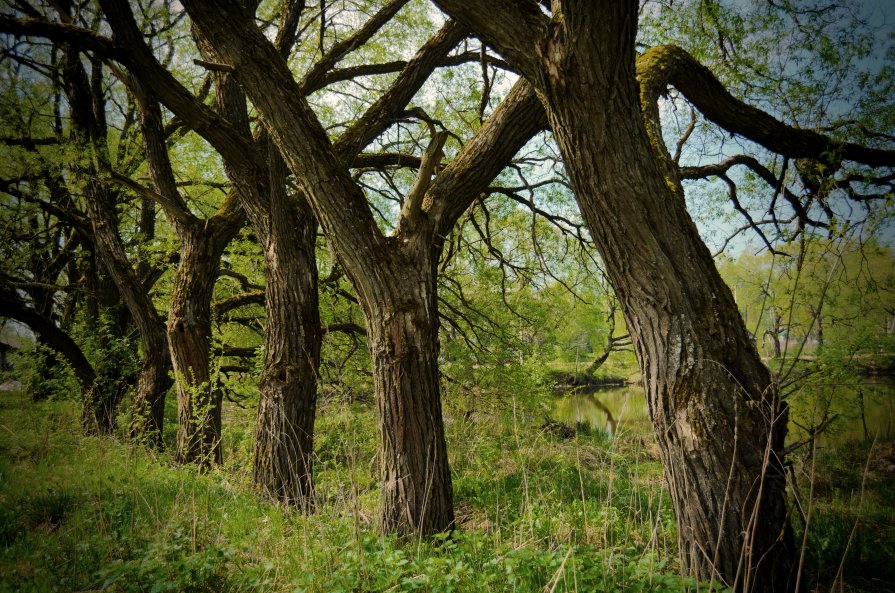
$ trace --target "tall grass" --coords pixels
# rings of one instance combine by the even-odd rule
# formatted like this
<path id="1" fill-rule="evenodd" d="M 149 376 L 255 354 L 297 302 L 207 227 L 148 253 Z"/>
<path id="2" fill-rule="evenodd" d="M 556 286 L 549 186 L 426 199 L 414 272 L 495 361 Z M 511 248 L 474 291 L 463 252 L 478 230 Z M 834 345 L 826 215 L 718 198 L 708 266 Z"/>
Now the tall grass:
<path id="1" fill-rule="evenodd" d="M 451 591 L 696 591 L 696 584 L 677 576 L 674 522 L 652 438 L 622 431 L 611 440 L 604 433 L 578 430 L 570 439 L 542 429 L 547 412 L 538 398 L 478 402 L 475 414 L 467 414 L 448 397 L 445 410 L 459 528 L 451 535 L 420 539 L 380 536 L 376 530 L 379 464 L 374 413 L 370 406 L 327 402 L 321 406 L 316 434 L 317 512 L 310 517 L 260 499 L 250 489 L 253 409 L 226 408 L 225 465 L 205 475 L 172 464 L 167 454 L 158 455 L 114 439 L 81 437 L 77 405 L 64 401 L 32 404 L 23 394 L 0 394 L 0 591 L 224 592 Z M 828 506 L 816 501 L 812 524 L 831 530 Z M 864 550 L 860 529 L 848 551 Z M 809 553 L 806 563 L 808 571 L 823 559 Z M 847 538 L 854 523 L 845 523 L 843 538 Z"/>

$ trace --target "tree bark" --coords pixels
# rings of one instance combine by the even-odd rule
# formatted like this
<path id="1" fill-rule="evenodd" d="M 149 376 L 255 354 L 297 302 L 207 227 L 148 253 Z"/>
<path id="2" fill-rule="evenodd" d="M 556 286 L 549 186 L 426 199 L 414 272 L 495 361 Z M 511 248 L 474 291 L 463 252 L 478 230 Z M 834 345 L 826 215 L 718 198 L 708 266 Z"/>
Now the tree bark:
<path id="1" fill-rule="evenodd" d="M 236 193 L 231 191 L 213 217 L 202 219 L 193 214 L 178 189 L 167 150 L 160 107 L 156 99 L 144 90 L 137 80 L 128 80 L 139 107 L 149 173 L 157 191 L 152 192 L 128 180 L 123 182 L 139 192 L 161 204 L 172 224 L 181 243 L 179 265 L 175 276 L 167 325 L 167 337 L 178 396 L 178 428 L 175 457 L 177 463 L 194 463 L 206 468 L 222 462 L 221 431 L 222 394 L 210 368 L 211 317 L 213 292 L 223 252 L 244 223 L 244 213 L 239 205 Z"/>
<path id="2" fill-rule="evenodd" d="M 435 265 L 442 235 L 515 153 L 539 128 L 540 120 L 530 87 L 521 84 L 510 108 L 501 110 L 496 125 L 487 125 L 462 150 L 470 159 L 456 157 L 454 175 L 441 175 L 452 181 L 440 184 L 442 193 L 435 194 L 436 179 L 422 201 L 423 210 L 409 209 L 402 213 L 397 235 L 384 238 L 360 189 L 352 180 L 345 164 L 364 146 L 364 140 L 350 149 L 334 150 L 283 59 L 236 2 L 221 2 L 213 7 L 201 2 L 189 1 L 184 3 L 194 22 L 225 63 L 230 66 L 264 120 L 274 141 L 299 183 L 354 287 L 364 310 L 380 408 L 383 489 L 381 527 L 385 532 L 426 533 L 448 529 L 453 521 L 451 480 L 445 449 L 438 374 L 437 315 L 435 292 Z M 380 99 L 371 109 L 380 115 L 359 118 L 380 131 L 404 110 L 409 87 L 398 81 L 390 100 Z M 450 37 L 460 34 L 455 25 L 447 25 L 419 55 L 448 50 Z M 422 83 L 418 76 L 398 77 L 409 85 Z M 508 119 L 514 112 L 524 115 L 514 127 Z M 370 137 L 367 130 L 360 134 L 348 133 L 351 138 Z"/>
<path id="3" fill-rule="evenodd" d="M 146 439 L 149 444 L 156 447 L 161 445 L 164 405 L 166 394 L 172 382 L 168 372 L 171 366 L 168 350 L 164 324 L 157 312 L 151 298 L 138 279 L 126 256 L 117 228 L 117 219 L 108 190 L 97 180 L 89 184 L 87 205 L 93 227 L 95 245 L 110 275 L 114 281 L 136 325 L 141 338 L 142 360 L 133 406 L 130 436 L 136 439 Z"/>
<path id="4" fill-rule="evenodd" d="M 436 268 L 431 249 L 425 249 L 414 257 L 406 251 L 383 256 L 393 264 L 378 279 L 375 296 L 366 298 L 363 303 L 368 329 L 368 346 L 372 357 L 374 382 L 379 412 L 381 447 L 380 469 L 382 497 L 380 528 L 387 533 L 411 534 L 443 531 L 453 525 L 452 483 L 448 464 L 441 405 L 438 366 L 438 319 L 436 285 Z"/>
<path id="5" fill-rule="evenodd" d="M 217 74 L 219 111 L 247 141 L 251 141 L 257 154 L 245 163 L 225 159 L 225 166 L 264 252 L 266 329 L 263 367 L 259 389 L 259 404 L 256 422 L 253 461 L 253 486 L 265 496 L 296 506 L 309 513 L 315 508 L 313 468 L 313 435 L 316 410 L 317 380 L 322 339 L 318 307 L 316 247 L 317 222 L 303 195 L 290 196 L 286 189 L 288 171 L 276 146 L 264 129 L 258 129 L 257 138 L 252 138 L 245 96 L 230 74 Z M 204 56 L 214 59 L 213 48 L 195 31 L 197 42 Z M 267 167 L 251 165 L 263 161 Z"/>
<path id="6" fill-rule="evenodd" d="M 308 513 L 314 509 L 313 440 L 317 391 L 317 379 L 322 339 L 318 307 L 318 277 L 315 251 L 317 222 L 302 196 L 290 200 L 284 191 L 285 168 L 275 147 L 271 142 L 269 157 L 271 164 L 271 193 L 268 233 L 261 234 L 265 265 L 265 307 L 267 322 L 264 364 L 261 377 L 259 406 L 256 424 L 253 464 L 253 484 L 260 491 L 278 500 L 297 505 Z"/>
<path id="7" fill-rule="evenodd" d="M 678 525 L 680 560 L 683 573 L 698 579 L 721 581 L 739 591 L 786 591 L 792 570 L 793 546 L 788 520 L 782 452 L 786 431 L 786 410 L 741 321 L 730 290 L 722 281 L 676 189 L 677 179 L 667 179 L 646 133 L 634 68 L 637 3 L 632 1 L 606 3 L 562 2 L 563 15 L 550 22 L 526 8 L 513 8 L 501 0 L 488 3 L 491 10 L 473 10 L 463 2 L 437 2 L 499 49 L 535 86 L 545 107 L 580 205 L 622 307 L 640 365 L 653 426 L 658 439 Z M 519 33 L 530 35 L 528 52 L 520 50 Z M 500 19 L 500 13 L 518 10 L 523 19 Z"/>
<path id="8" fill-rule="evenodd" d="M 674 190 L 675 180 L 663 176 L 644 127 L 634 74 L 632 12 L 616 7 L 603 9 L 602 22 L 616 26 L 596 44 L 582 37 L 554 41 L 578 45 L 560 50 L 572 63 L 558 63 L 547 57 L 541 84 L 550 119 L 583 212 L 621 302 L 642 371 L 652 423 L 659 442 L 678 526 L 680 562 L 685 574 L 701 580 L 716 579 L 742 591 L 779 591 L 787 589 L 792 567 L 793 544 L 787 514 L 783 449 L 787 426 L 787 410 L 749 338 L 728 287 L 724 284 L 679 195 Z"/>
<path id="9" fill-rule="evenodd" d="M 222 463 L 221 431 L 222 393 L 210 366 L 211 314 L 211 302 L 221 256 L 228 243 L 239 229 L 238 225 L 220 225 L 212 221 L 202 221 L 192 225 L 178 225 L 178 235 L 181 241 L 180 260 L 171 294 L 171 302 L 167 324 L 167 334 L 178 397 L 178 428 L 175 457 L 177 463 L 194 463 L 204 467 Z"/>
<path id="10" fill-rule="evenodd" d="M 83 174 L 87 198 L 86 204 L 93 231 L 92 244 L 122 298 L 140 333 L 142 348 L 142 360 L 133 407 L 133 418 L 130 430 L 131 437 L 147 439 L 153 447 L 161 444 L 165 394 L 172 383 L 168 373 L 170 367 L 164 325 L 147 290 L 143 287 L 128 259 L 118 229 L 115 194 L 99 176 L 94 163 L 102 163 L 108 168 L 109 162 L 104 134 L 105 123 L 100 120 L 104 115 L 103 111 L 94 109 L 94 105 L 103 99 L 95 97 L 78 53 L 68 46 L 64 46 L 63 79 L 67 96 L 71 109 L 75 140 L 82 150 L 95 154 L 95 159 L 85 161 Z"/>

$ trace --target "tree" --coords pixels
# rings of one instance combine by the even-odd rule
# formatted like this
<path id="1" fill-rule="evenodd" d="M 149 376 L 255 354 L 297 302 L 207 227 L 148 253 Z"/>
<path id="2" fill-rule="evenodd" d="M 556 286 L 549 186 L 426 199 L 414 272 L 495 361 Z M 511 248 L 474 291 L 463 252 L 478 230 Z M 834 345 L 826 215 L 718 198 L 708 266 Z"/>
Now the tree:
<path id="1" fill-rule="evenodd" d="M 298 82 L 277 43 L 269 41 L 268 19 L 255 17 L 256 4 L 235 1 L 184 3 L 200 35 L 208 69 L 233 75 L 260 116 L 254 136 L 269 134 L 355 290 L 365 316 L 382 432 L 383 529 L 405 533 L 446 529 L 453 520 L 450 477 L 443 437 L 438 376 L 438 258 L 450 229 L 520 146 L 548 121 L 559 146 L 575 193 L 618 298 L 638 358 L 678 520 L 682 569 L 696 578 L 721 580 L 737 589 L 773 590 L 785 588 L 792 570 L 792 545 L 786 514 L 783 442 L 786 432 L 786 408 L 737 311 L 732 294 L 720 278 L 686 208 L 683 180 L 713 176 L 725 181 L 732 166 L 748 166 L 790 204 L 800 225 L 816 224 L 815 210 L 828 207 L 830 185 L 848 180 L 830 177 L 844 161 L 889 167 L 893 152 L 840 141 L 787 125 L 731 96 L 712 73 L 679 47 L 660 44 L 636 55 L 637 4 L 631 1 L 611 3 L 533 2 L 443 0 L 435 2 L 453 17 L 412 59 L 398 66 L 370 64 L 365 72 L 401 71 L 382 96 L 331 140 L 306 99 L 338 62 L 394 16 L 404 3 L 390 1 L 344 42 L 332 45 Z M 446 131 L 431 117 L 418 116 L 430 125 L 429 142 L 421 157 L 414 157 L 415 179 L 396 207 L 397 219 L 380 225 L 351 169 L 363 150 L 395 122 L 411 116 L 406 107 L 432 69 L 471 31 L 495 48 L 522 77 L 497 110 L 446 166 L 441 162 L 450 145 Z M 74 27 L 23 19 L 0 20 L 5 29 L 73 40 L 134 72 L 152 95 L 202 136 L 222 155 L 237 191 L 269 166 L 248 134 L 242 101 L 223 118 L 187 92 L 145 47 L 138 29 L 121 17 L 120 3 L 103 1 L 114 40 Z M 712 167 L 684 168 L 666 151 L 658 101 L 672 84 L 707 120 L 789 159 L 808 159 L 797 166 L 809 199 L 793 195 L 778 179 L 782 174 L 739 157 Z M 286 3 L 284 16 L 304 3 Z"/>
<path id="2" fill-rule="evenodd" d="M 116 188 L 105 178 L 113 166 L 107 143 L 107 125 L 105 110 L 94 108 L 105 103 L 101 87 L 103 67 L 97 59 L 92 62 L 94 79 L 91 83 L 80 59 L 80 52 L 66 43 L 62 48 L 62 80 L 71 116 L 73 144 L 90 157 L 84 158 L 77 172 L 80 182 L 85 186 L 86 206 L 92 226 L 92 241 L 139 330 L 142 349 L 142 364 L 135 397 L 131 435 L 136 438 L 145 438 L 155 446 L 161 445 L 164 405 L 166 393 L 171 384 L 168 374 L 170 365 L 164 327 L 150 296 L 128 259 L 118 230 L 119 224 L 116 211 L 118 200 Z M 111 411 L 107 411 L 104 432 L 111 431 L 112 422 Z M 62 16 L 71 18 L 66 11 Z"/>
<path id="3" fill-rule="evenodd" d="M 135 319 L 141 332 L 144 357 L 136 391 L 137 410 L 147 410 L 133 426 L 137 433 L 148 427 L 153 442 L 158 442 L 162 408 L 169 381 L 166 373 L 169 366 L 163 326 L 148 295 L 150 282 L 145 286 L 129 262 L 119 233 L 118 215 L 119 197 L 111 185 L 101 179 L 115 157 L 123 168 L 134 164 L 129 153 L 126 131 L 119 139 L 118 151 L 110 151 L 106 136 L 108 129 L 103 71 L 101 62 L 92 59 L 88 76 L 77 49 L 67 44 L 57 44 L 48 51 L 33 47 L 23 52 L 19 58 L 53 82 L 49 90 L 31 80 L 27 90 L 51 98 L 54 116 L 50 130 L 39 118 L 17 125 L 16 134 L 3 139 L 8 146 L 15 146 L 25 154 L 8 153 L 20 176 L 4 179 L 4 191 L 23 203 L 33 204 L 53 220 L 53 226 L 67 231 L 53 240 L 53 244 L 66 246 L 58 251 L 43 272 L 32 277 L 42 282 L 41 293 L 26 291 L 42 317 L 59 321 L 60 327 L 52 333 L 71 333 L 76 306 L 85 300 L 95 314 L 101 307 L 103 320 L 92 318 L 93 326 L 88 326 L 88 353 L 96 358 L 94 365 L 97 376 L 92 387 L 84 392 L 84 419 L 87 430 L 105 435 L 114 429 L 118 402 L 134 381 L 129 372 L 134 347 L 126 336 L 131 317 Z M 67 277 L 69 296 L 59 313 L 52 295 L 62 273 Z M 62 20 L 71 20 L 69 5 L 61 2 L 55 9 Z M 43 250 L 29 247 L 29 260 L 40 259 Z M 155 217 L 143 215 L 141 223 L 151 225 Z M 126 308 L 119 307 L 119 298 L 123 298 Z M 37 336 L 51 331 L 45 326 Z M 84 277 L 86 288 L 78 283 Z"/>
<path id="4" fill-rule="evenodd" d="M 702 579 L 719 579 L 739 590 L 775 591 L 791 586 L 793 544 L 788 525 L 782 453 L 786 431 L 786 409 L 741 320 L 729 288 L 723 283 L 686 209 L 679 176 L 662 140 L 655 102 L 668 83 L 675 84 L 710 120 L 788 156 L 820 159 L 831 149 L 844 158 L 878 166 L 892 164 L 895 154 L 830 141 L 816 133 L 791 129 L 758 110 L 732 99 L 712 75 L 677 47 L 655 47 L 636 58 L 637 2 L 558 2 L 551 19 L 534 3 L 513 3 L 500 0 L 472 4 L 451 0 L 437 0 L 437 5 L 479 34 L 531 82 L 546 110 L 580 205 L 622 307 L 641 367 L 653 425 L 660 444 L 679 529 L 680 557 L 684 573 Z"/>
<path id="5" fill-rule="evenodd" d="M 332 146 L 281 56 L 250 20 L 252 15 L 233 2 L 212 8 L 202 3 L 188 3 L 186 8 L 223 63 L 228 65 L 264 118 L 267 128 L 297 179 L 356 290 L 366 318 L 382 435 L 382 529 L 406 533 L 446 530 L 453 522 L 452 491 L 443 433 L 438 369 L 436 268 L 443 237 L 463 211 L 528 138 L 542 126 L 542 117 L 529 87 L 521 83 L 455 159 L 434 181 L 429 181 L 439 162 L 446 134 L 436 132 L 420 164 L 417 180 L 405 199 L 394 234 L 388 238 L 380 231 L 360 190 L 351 179 L 343 162 L 385 127 L 368 125 L 369 121 L 391 122 L 422 82 L 419 78 L 435 66 L 407 68 L 409 82 L 396 81 L 393 89 Z M 428 46 L 448 50 L 466 33 L 457 25 L 449 22 Z M 234 36 L 233 22 L 239 22 L 247 34 Z"/>

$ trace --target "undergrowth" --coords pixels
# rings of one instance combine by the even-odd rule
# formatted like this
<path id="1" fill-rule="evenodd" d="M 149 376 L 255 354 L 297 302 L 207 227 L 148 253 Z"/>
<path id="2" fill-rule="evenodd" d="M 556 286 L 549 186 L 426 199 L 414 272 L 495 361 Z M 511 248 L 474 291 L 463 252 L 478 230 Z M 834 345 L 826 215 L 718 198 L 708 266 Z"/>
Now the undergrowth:
<path id="1" fill-rule="evenodd" d="M 253 409 L 229 405 L 225 413 L 225 465 L 205 475 L 173 464 L 170 458 L 114 439 L 81 436 L 78 405 L 70 400 L 33 403 L 20 393 L 1 393 L 0 398 L 0 591 L 218 592 L 501 591 L 511 592 L 610 591 L 689 591 L 697 585 L 678 576 L 673 516 L 651 438 L 622 432 L 612 439 L 595 430 L 560 437 L 543 428 L 544 409 L 537 401 L 480 403 L 473 415 L 446 403 L 446 420 L 459 528 L 453 534 L 419 539 L 380 536 L 376 530 L 378 456 L 375 420 L 371 406 L 330 402 L 321 405 L 316 436 L 317 513 L 308 517 L 256 497 L 250 488 Z M 854 523 L 840 507 L 849 500 L 818 482 L 807 570 L 834 572 Z M 881 543 L 868 539 L 881 532 L 861 528 L 846 557 L 851 575 L 893 551 L 891 529 Z M 867 500 L 881 522 L 891 521 L 891 492 L 878 484 Z M 885 579 L 867 580 L 867 590 L 887 590 Z"/>

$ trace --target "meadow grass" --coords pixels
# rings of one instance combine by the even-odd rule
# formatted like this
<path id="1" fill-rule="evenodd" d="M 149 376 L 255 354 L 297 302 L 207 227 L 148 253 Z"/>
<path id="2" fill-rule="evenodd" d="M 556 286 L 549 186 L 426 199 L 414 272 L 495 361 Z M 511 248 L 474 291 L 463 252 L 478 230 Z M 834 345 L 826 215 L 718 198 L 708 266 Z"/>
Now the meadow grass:
<path id="1" fill-rule="evenodd" d="M 537 399 L 481 402 L 472 416 L 446 402 L 446 417 L 458 526 L 453 534 L 420 539 L 382 536 L 376 532 L 378 458 L 375 419 L 371 405 L 322 403 L 316 433 L 317 512 L 309 517 L 257 497 L 250 488 L 253 409 L 227 404 L 224 466 L 204 475 L 173 464 L 167 453 L 156 454 L 116 439 L 81 436 L 77 403 L 70 401 L 31 402 L 19 392 L 0 395 L 0 591 L 224 592 L 455 591 L 688 591 L 697 585 L 677 575 L 673 516 L 651 437 L 622 431 L 612 440 L 600 432 L 578 430 L 573 437 L 559 437 L 541 427 L 550 409 Z M 819 481 L 808 568 L 833 580 L 854 522 L 855 506 Z M 867 540 L 878 528 L 851 538 L 847 570 L 881 560 L 867 557 L 871 548 L 887 554 L 895 536 L 873 548 Z M 876 483 L 863 504 L 882 522 L 891 521 L 890 491 Z M 885 590 L 885 579 L 867 580 L 868 590 Z"/>

